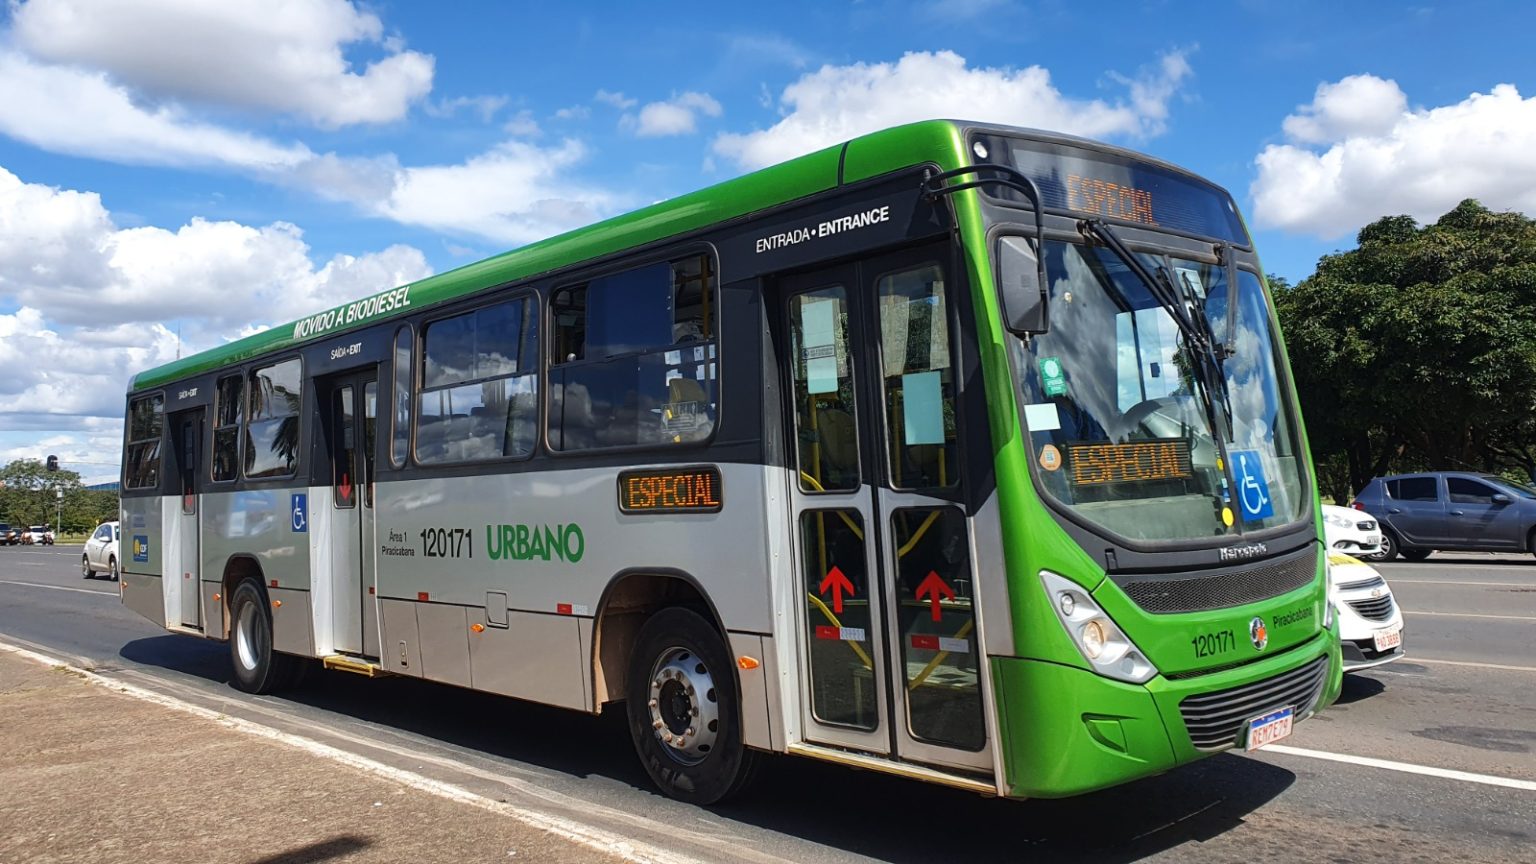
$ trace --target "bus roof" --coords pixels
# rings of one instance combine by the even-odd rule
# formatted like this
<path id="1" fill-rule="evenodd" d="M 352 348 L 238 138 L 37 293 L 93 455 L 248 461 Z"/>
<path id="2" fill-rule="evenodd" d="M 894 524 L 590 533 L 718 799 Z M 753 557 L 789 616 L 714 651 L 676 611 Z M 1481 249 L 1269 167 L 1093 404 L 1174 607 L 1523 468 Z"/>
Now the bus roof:
<path id="1" fill-rule="evenodd" d="M 961 131 L 971 124 L 935 119 L 870 134 L 691 193 L 479 261 L 234 341 L 137 374 L 131 382 L 130 392 L 150 388 L 372 324 L 495 286 L 525 279 L 608 254 L 671 237 L 911 165 L 932 162 L 951 169 L 965 162 Z M 407 289 L 408 306 L 400 304 L 402 289 Z"/>

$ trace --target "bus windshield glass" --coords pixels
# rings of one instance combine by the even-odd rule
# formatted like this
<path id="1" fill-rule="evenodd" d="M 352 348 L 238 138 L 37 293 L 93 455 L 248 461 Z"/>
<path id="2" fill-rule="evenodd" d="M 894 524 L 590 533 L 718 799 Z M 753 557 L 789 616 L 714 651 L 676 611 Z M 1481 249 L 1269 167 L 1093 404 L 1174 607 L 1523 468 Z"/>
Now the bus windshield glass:
<path id="1" fill-rule="evenodd" d="M 1012 340 L 1031 455 L 1044 493 L 1079 517 L 1120 537 L 1141 541 L 1214 539 L 1289 524 L 1302 517 L 1304 486 L 1293 437 L 1295 424 L 1280 377 L 1265 295 L 1255 274 L 1239 270 L 1235 292 L 1222 265 L 1137 253 L 1146 270 L 1171 274 L 1181 300 L 1202 307 L 1218 344 L 1229 344 L 1236 353 L 1220 361 L 1220 377 L 1207 384 L 1197 372 L 1199 362 L 1168 310 L 1114 252 L 1101 246 L 1051 241 L 1044 246 L 1050 282 L 1051 329 L 1045 335 Z M 1227 306 L 1235 299 L 1235 339 L 1227 336 Z"/>

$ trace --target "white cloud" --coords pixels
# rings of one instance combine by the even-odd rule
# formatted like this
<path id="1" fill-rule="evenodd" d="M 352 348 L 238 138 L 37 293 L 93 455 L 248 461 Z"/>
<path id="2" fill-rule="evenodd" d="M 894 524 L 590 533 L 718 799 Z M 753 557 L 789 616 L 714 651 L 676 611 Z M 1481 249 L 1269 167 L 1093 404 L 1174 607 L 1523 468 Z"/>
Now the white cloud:
<path id="1" fill-rule="evenodd" d="M 116 417 L 129 374 L 174 359 L 179 346 L 184 354 L 216 345 L 261 323 L 296 319 L 305 313 L 430 275 L 424 256 L 414 248 L 398 246 L 359 256 L 339 255 L 317 268 L 298 228 L 283 222 L 261 227 L 196 219 L 174 231 L 158 227 L 119 228 L 96 194 L 29 184 L 0 167 L 0 306 L 16 310 L 0 316 L 0 368 L 28 372 L 0 376 L 0 428 L 15 428 L 36 415 Z"/>
<path id="2" fill-rule="evenodd" d="M 530 109 L 521 110 L 503 125 L 503 130 L 509 135 L 516 137 L 539 137 L 543 132 Z"/>
<path id="3" fill-rule="evenodd" d="M 12 3 L 12 31 L 16 43 L 31 55 L 44 60 L 107 72 L 116 80 L 154 99 L 171 99 L 298 115 L 326 127 L 397 121 L 432 88 L 434 57 L 402 48 L 398 38 L 385 38 L 381 19 L 346 0 L 279 0 L 255 4 L 188 0 L 27 0 Z M 385 55 L 358 73 L 344 56 L 343 47 L 360 43 L 378 45 Z"/>
<path id="4" fill-rule="evenodd" d="M 302 144 L 287 145 L 191 119 L 174 107 L 147 109 L 137 105 L 126 90 L 101 76 L 63 67 L 41 66 L 18 54 L 0 49 L 0 81 L 6 81 L 7 97 L 0 100 L 0 132 L 49 150 L 125 163 L 234 170 L 257 179 L 352 204 L 368 214 L 436 229 L 475 234 L 504 243 L 524 243 L 566 230 L 612 212 L 610 195 L 576 185 L 554 171 L 569 168 L 585 156 L 581 144 L 569 141 L 549 149 L 511 141 L 456 165 L 404 167 L 393 154 L 369 157 L 317 154 Z M 508 122 L 508 134 L 524 138 L 540 135 L 538 124 L 524 111 Z M 32 227 L 22 223 L 9 238 L 0 235 L 0 246 L 17 243 Z M 62 260 L 57 266 L 78 266 Z"/>
<path id="5" fill-rule="evenodd" d="M 467 109 L 479 115 L 482 122 L 489 123 L 494 119 L 495 114 L 508 103 L 509 99 L 506 95 L 482 95 L 478 96 L 463 96 L 427 102 L 423 107 L 425 112 L 430 116 L 438 118 L 450 118 L 462 110 Z"/>
<path id="6" fill-rule="evenodd" d="M 1368 76 L 1355 76 L 1318 88 L 1316 99 L 1285 120 L 1283 127 L 1292 142 L 1267 146 L 1256 158 L 1257 176 L 1251 187 L 1256 225 L 1331 239 L 1344 237 L 1382 216 L 1407 213 L 1421 220 L 1435 219 L 1467 197 L 1477 198 L 1490 207 L 1536 212 L 1536 98 L 1522 98 L 1514 85 L 1502 84 L 1447 106 L 1409 109 L 1406 96 L 1394 82 Z"/>
<path id="7" fill-rule="evenodd" d="M 594 96 L 594 100 L 626 111 L 638 104 L 638 100 L 627 97 L 621 92 L 615 92 L 599 89 Z"/>
<path id="8" fill-rule="evenodd" d="M 567 140 L 555 147 L 543 148 L 512 139 L 461 164 L 402 168 L 396 175 L 394 185 L 387 198 L 372 205 L 377 213 L 401 222 L 442 230 L 474 234 L 508 244 L 523 244 L 590 223 L 615 211 L 621 202 L 610 193 L 594 187 L 586 187 L 571 178 L 570 169 L 586 158 L 586 148 L 577 140 Z"/>
<path id="9" fill-rule="evenodd" d="M 624 120 L 625 128 L 632 128 L 639 137 L 659 137 L 691 134 L 696 131 L 696 116 L 701 114 L 711 117 L 719 117 L 723 112 L 719 102 L 707 94 L 689 91 L 668 100 L 649 103 L 642 107 L 637 117 L 627 115 Z"/>
<path id="10" fill-rule="evenodd" d="M 1299 107 L 1297 113 L 1289 116 L 1283 121 L 1283 130 L 1292 141 L 1310 144 L 1326 144 L 1352 137 L 1376 135 L 1389 132 L 1407 111 L 1407 99 L 1396 83 L 1369 75 L 1353 75 L 1334 83 L 1323 83 L 1317 86 L 1313 103 Z"/>
<path id="11" fill-rule="evenodd" d="M 196 167 L 233 167 L 261 173 L 283 171 L 314 157 L 303 144 L 283 145 L 257 136 L 194 120 L 174 104 L 147 108 L 136 103 L 128 90 L 101 75 L 72 68 L 39 64 L 18 53 L 0 48 L 0 81 L 5 81 L 5 97 L 0 99 L 0 132 L 46 150 L 125 163 Z"/>
<path id="12" fill-rule="evenodd" d="M 907 53 L 898 62 L 823 67 L 787 86 L 780 97 L 784 118 L 769 129 L 743 134 L 722 134 L 714 140 L 714 151 L 746 168 L 762 167 L 880 129 L 918 120 L 958 116 L 981 121 L 1052 129 L 1092 137 L 1147 137 L 1164 131 L 1168 115 L 1168 103 L 1192 71 L 1182 51 L 1166 53 L 1153 69 L 1143 70 L 1135 79 L 1116 78 L 1128 87 L 1128 98 L 1083 100 L 1069 98 L 1056 88 L 1048 71 L 1038 65 L 1019 70 L 1007 68 L 969 68 L 964 58 L 950 51 Z"/>

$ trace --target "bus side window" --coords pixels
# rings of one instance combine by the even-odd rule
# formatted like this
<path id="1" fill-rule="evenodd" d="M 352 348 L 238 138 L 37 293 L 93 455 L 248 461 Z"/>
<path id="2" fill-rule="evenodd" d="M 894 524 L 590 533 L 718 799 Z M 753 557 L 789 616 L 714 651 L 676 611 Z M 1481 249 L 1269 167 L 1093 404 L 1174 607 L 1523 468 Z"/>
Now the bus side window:
<path id="1" fill-rule="evenodd" d="M 130 489 L 142 489 L 159 487 L 160 452 L 164 423 L 164 394 L 154 395 L 133 400 L 130 404 L 128 426 L 129 430 L 125 477 L 125 486 Z"/>
<path id="2" fill-rule="evenodd" d="M 239 430 L 243 411 L 243 376 L 236 375 L 222 378 L 216 383 L 215 414 L 212 467 L 212 480 L 221 482 L 235 480 L 238 463 Z"/>
<path id="3" fill-rule="evenodd" d="M 713 259 L 705 253 L 636 268 L 557 290 L 550 301 L 554 329 L 551 344 L 549 439 L 553 448 L 566 451 L 619 446 L 687 443 L 705 440 L 713 433 L 717 409 L 716 324 L 718 303 Z"/>
<path id="4" fill-rule="evenodd" d="M 302 367 L 299 358 L 292 358 L 271 365 L 253 370 L 250 377 L 248 418 L 245 439 L 244 475 L 248 478 L 279 477 L 295 474 L 299 457 L 299 430 L 302 399 Z"/>
<path id="5" fill-rule="evenodd" d="M 424 464 L 478 461 L 531 455 L 536 437 L 537 411 L 537 321 L 527 296 L 432 322 L 425 327 L 423 339 L 423 374 L 417 415 L 416 460 Z"/>

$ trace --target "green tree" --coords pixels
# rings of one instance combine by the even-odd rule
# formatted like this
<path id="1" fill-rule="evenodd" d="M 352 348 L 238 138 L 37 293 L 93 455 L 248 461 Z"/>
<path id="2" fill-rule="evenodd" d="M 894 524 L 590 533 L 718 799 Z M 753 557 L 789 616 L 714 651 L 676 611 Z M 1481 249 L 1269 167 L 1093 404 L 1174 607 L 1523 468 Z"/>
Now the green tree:
<path id="1" fill-rule="evenodd" d="M 0 469 L 0 520 L 7 521 L 15 525 L 54 524 L 59 501 L 56 490 L 63 490 L 67 498 L 81 490 L 80 478 L 77 472 L 67 470 L 47 471 L 43 462 L 36 459 L 18 459 Z"/>
<path id="2" fill-rule="evenodd" d="M 1420 226 L 1409 216 L 1389 216 L 1361 229 L 1356 249 L 1321 258 L 1316 273 L 1294 287 L 1272 284 L 1324 493 L 1347 496 L 1374 476 L 1396 470 L 1466 469 L 1536 474 L 1536 221 L 1517 213 L 1497 213 L 1467 199 L 1433 224 Z"/>

